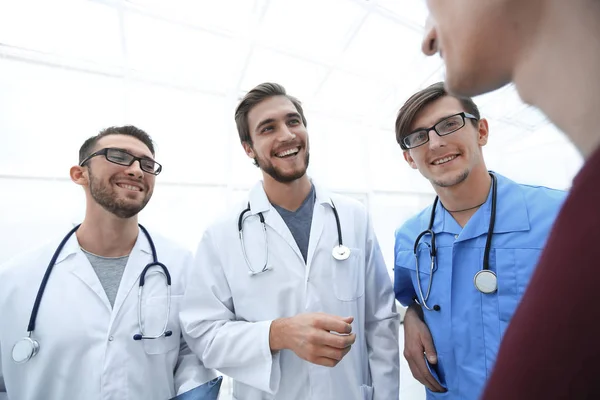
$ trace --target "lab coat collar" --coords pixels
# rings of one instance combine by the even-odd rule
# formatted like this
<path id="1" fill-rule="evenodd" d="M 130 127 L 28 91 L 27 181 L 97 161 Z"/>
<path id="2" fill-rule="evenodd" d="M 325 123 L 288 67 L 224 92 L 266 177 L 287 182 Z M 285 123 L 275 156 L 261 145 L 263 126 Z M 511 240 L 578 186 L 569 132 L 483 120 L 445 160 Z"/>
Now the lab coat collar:
<path id="1" fill-rule="evenodd" d="M 143 232 L 138 227 L 138 236 L 130 254 L 126 265 L 112 310 L 111 324 L 131 289 L 138 280 L 141 273 L 147 264 L 152 261 L 152 252 L 149 242 Z M 55 265 L 55 267 L 65 260 L 70 257 L 75 257 L 75 262 L 72 262 L 70 266 L 71 273 L 75 275 L 97 295 L 110 311 L 111 307 L 105 292 L 96 273 L 81 249 L 75 234 L 73 234 L 66 243 Z"/>
<path id="2" fill-rule="evenodd" d="M 292 234 L 282 217 L 274 209 L 269 201 L 264 189 L 263 182 L 259 181 L 251 190 L 249 195 L 250 209 L 250 214 L 255 215 L 259 213 L 263 213 L 266 224 L 269 226 L 282 237 L 304 265 L 304 259 Z M 322 233 L 324 223 L 323 219 L 324 211 L 323 207 L 317 207 L 317 205 L 332 204 L 330 193 L 326 190 L 317 185 L 311 179 L 311 183 L 315 186 L 315 193 L 316 197 L 315 206 L 313 213 L 307 258 L 307 264 L 306 274 L 310 271 L 311 261 L 316 249 L 316 246 Z"/>
<path id="3" fill-rule="evenodd" d="M 254 186 L 249 193 L 250 213 L 254 215 L 260 212 L 268 212 L 272 207 L 264 189 L 263 181 L 259 181 Z M 315 204 L 327 204 L 332 205 L 331 198 L 331 193 L 317 184 L 311 179 L 311 183 L 315 186 L 316 201 Z"/>
<path id="4" fill-rule="evenodd" d="M 521 231 L 526 231 L 530 229 L 527 205 L 519 184 L 495 172 L 497 179 L 497 193 L 496 216 L 494 233 L 503 233 Z M 486 201 L 472 217 L 463 229 L 449 213 L 438 203 L 433 229 L 436 233 L 441 232 L 459 235 L 457 241 L 470 239 L 487 234 L 491 213 L 492 193 L 491 187 Z M 421 225 L 426 229 L 429 222 L 431 205 L 421 217 Z"/>
<path id="5" fill-rule="evenodd" d="M 69 257 L 81 251 L 81 249 L 75 233 L 73 233 L 63 248 L 56 261 L 55 265 L 59 264 L 65 260 Z M 132 250 L 131 255 L 135 251 L 141 251 L 148 254 L 152 254 L 150 245 L 141 229 L 138 228 L 138 236 L 135 244 Z M 56 247 L 58 247 L 59 242 L 57 242 Z M 140 236 L 142 238 L 140 241 Z"/>

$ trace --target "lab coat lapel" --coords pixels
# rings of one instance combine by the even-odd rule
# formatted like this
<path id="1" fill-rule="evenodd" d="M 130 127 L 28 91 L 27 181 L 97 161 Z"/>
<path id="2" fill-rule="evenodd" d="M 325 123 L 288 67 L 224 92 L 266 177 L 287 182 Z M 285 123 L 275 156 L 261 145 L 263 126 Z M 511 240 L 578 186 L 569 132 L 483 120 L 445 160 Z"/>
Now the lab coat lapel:
<path id="1" fill-rule="evenodd" d="M 315 185 L 316 198 L 314 207 L 310 233 L 307 257 L 307 262 L 306 279 L 309 275 L 313 258 L 323 233 L 326 219 L 329 222 L 328 212 L 331 214 L 332 224 L 335 224 L 335 220 L 332 209 L 331 197 L 329 193 L 320 187 Z"/>
<path id="2" fill-rule="evenodd" d="M 261 182 L 258 182 L 250 192 L 250 204 L 251 208 L 250 213 L 256 216 L 259 212 L 263 213 L 267 227 L 267 238 L 269 235 L 269 228 L 275 231 L 286 242 L 304 264 L 304 259 L 294 238 L 291 232 L 283 219 L 270 203 L 267 197 Z"/>
<path id="3" fill-rule="evenodd" d="M 116 298 L 114 303 L 112 319 L 113 320 L 120 310 L 132 290 L 135 286 L 136 293 L 135 296 L 137 302 L 137 290 L 139 283 L 139 278 L 145 266 L 153 260 L 150 246 L 148 241 L 143 232 L 139 230 L 136 242 L 131 252 L 120 283 Z"/>
<path id="4" fill-rule="evenodd" d="M 90 290 L 98 296 L 100 300 L 110 312 L 111 307 L 105 291 L 97 275 L 88 259 L 81 249 L 75 234 L 73 234 L 64 247 L 56 261 L 54 268 L 56 269 L 60 268 L 61 264 L 68 259 L 71 267 L 70 272 L 76 276 L 86 285 L 90 288 Z"/>

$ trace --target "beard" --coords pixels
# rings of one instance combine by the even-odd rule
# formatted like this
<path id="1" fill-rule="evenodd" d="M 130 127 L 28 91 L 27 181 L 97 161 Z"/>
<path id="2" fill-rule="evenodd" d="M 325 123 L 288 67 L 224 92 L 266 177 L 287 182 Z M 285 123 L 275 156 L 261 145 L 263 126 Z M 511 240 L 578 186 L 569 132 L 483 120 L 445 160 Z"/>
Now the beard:
<path id="1" fill-rule="evenodd" d="M 469 175 L 469 170 L 464 171 L 458 175 L 444 180 L 436 180 L 432 179 L 431 182 L 435 185 L 439 187 L 450 187 L 461 183 L 466 180 Z"/>
<path id="2" fill-rule="evenodd" d="M 304 159 L 304 166 L 296 171 L 287 174 L 282 172 L 277 168 L 270 162 L 266 160 L 262 160 L 255 156 L 254 162 L 256 166 L 269 175 L 276 181 L 282 183 L 289 183 L 301 178 L 305 175 L 308 167 L 309 163 L 310 156 L 308 151 L 306 151 Z"/>
<path id="3" fill-rule="evenodd" d="M 90 179 L 89 186 L 91 196 L 95 201 L 107 211 L 120 218 L 130 218 L 138 214 L 147 204 L 151 197 L 152 193 L 147 191 L 145 193 L 145 197 L 137 204 L 130 201 L 125 201 L 125 199 L 120 199 L 115 191 L 112 187 L 112 178 L 109 182 L 109 184 L 103 184 L 100 180 L 96 179 L 92 173 L 91 169 L 89 169 L 89 175 Z"/>

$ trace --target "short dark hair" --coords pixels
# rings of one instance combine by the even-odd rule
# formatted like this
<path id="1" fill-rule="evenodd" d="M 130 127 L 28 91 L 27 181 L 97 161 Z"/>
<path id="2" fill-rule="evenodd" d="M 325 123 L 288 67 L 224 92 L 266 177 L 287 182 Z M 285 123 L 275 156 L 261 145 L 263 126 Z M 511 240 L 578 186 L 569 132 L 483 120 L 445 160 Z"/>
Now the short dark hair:
<path id="1" fill-rule="evenodd" d="M 444 87 L 444 82 L 438 82 L 416 93 L 409 98 L 401 108 L 398 113 L 395 124 L 396 139 L 403 150 L 408 150 L 403 143 L 403 138 L 409 134 L 411 126 L 417 114 L 425 108 L 429 104 L 445 96 L 450 96 Z M 480 118 L 480 113 L 478 108 L 471 98 L 465 97 L 455 97 L 461 104 L 465 111 L 475 116 L 476 120 L 471 119 L 472 123 L 476 125 Z"/>
<path id="2" fill-rule="evenodd" d="M 276 96 L 284 96 L 291 101 L 300 115 L 304 126 L 307 126 L 307 122 L 300 101 L 296 98 L 287 94 L 285 89 L 281 84 L 267 82 L 258 85 L 248 92 L 240 102 L 235 111 L 235 120 L 239 136 L 242 143 L 246 142 L 252 144 L 250 133 L 250 129 L 248 121 L 248 114 L 257 104 L 268 98 Z"/>
<path id="3" fill-rule="evenodd" d="M 84 142 L 79 151 L 79 163 L 83 162 L 89 155 L 91 155 L 94 148 L 99 140 L 106 136 L 113 135 L 124 135 L 133 137 L 139 140 L 147 146 L 153 155 L 155 155 L 155 151 L 153 142 L 150 136 L 144 131 L 132 125 L 128 125 L 124 126 L 118 127 L 115 126 L 107 128 L 101 131 L 96 135 L 89 138 Z"/>

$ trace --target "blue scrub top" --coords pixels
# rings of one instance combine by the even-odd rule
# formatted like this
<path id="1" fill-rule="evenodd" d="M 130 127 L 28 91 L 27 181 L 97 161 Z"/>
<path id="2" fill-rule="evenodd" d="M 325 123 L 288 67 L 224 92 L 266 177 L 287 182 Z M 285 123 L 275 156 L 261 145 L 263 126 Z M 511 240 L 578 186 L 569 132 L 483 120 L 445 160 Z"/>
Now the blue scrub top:
<path id="1" fill-rule="evenodd" d="M 564 191 L 518 184 L 496 173 L 498 186 L 497 191 L 496 218 L 489 260 L 490 269 L 498 276 L 498 291 L 493 294 L 482 294 L 474 286 L 473 279 L 476 273 L 482 269 L 486 239 L 491 213 L 491 188 L 486 203 L 480 207 L 463 228 L 454 219 L 439 203 L 432 230 L 436 233 L 437 259 L 428 306 L 439 305 L 441 311 L 429 311 L 424 309 L 425 321 L 430 329 L 438 356 L 438 371 L 441 384 L 449 390 L 445 393 L 434 393 L 427 390 L 427 399 L 478 399 L 494 365 L 502 336 L 526 288 L 560 207 L 566 195 Z M 428 227 L 432 206 L 431 205 L 396 230 L 395 248 L 394 287 L 397 300 L 405 306 L 411 305 L 418 292 L 414 252 L 413 248 L 416 237 Z M 420 245 L 418 255 L 422 291 L 425 296 L 430 277 L 430 257 L 427 245 Z M 421 240 L 430 243 L 431 236 L 427 235 Z"/>

